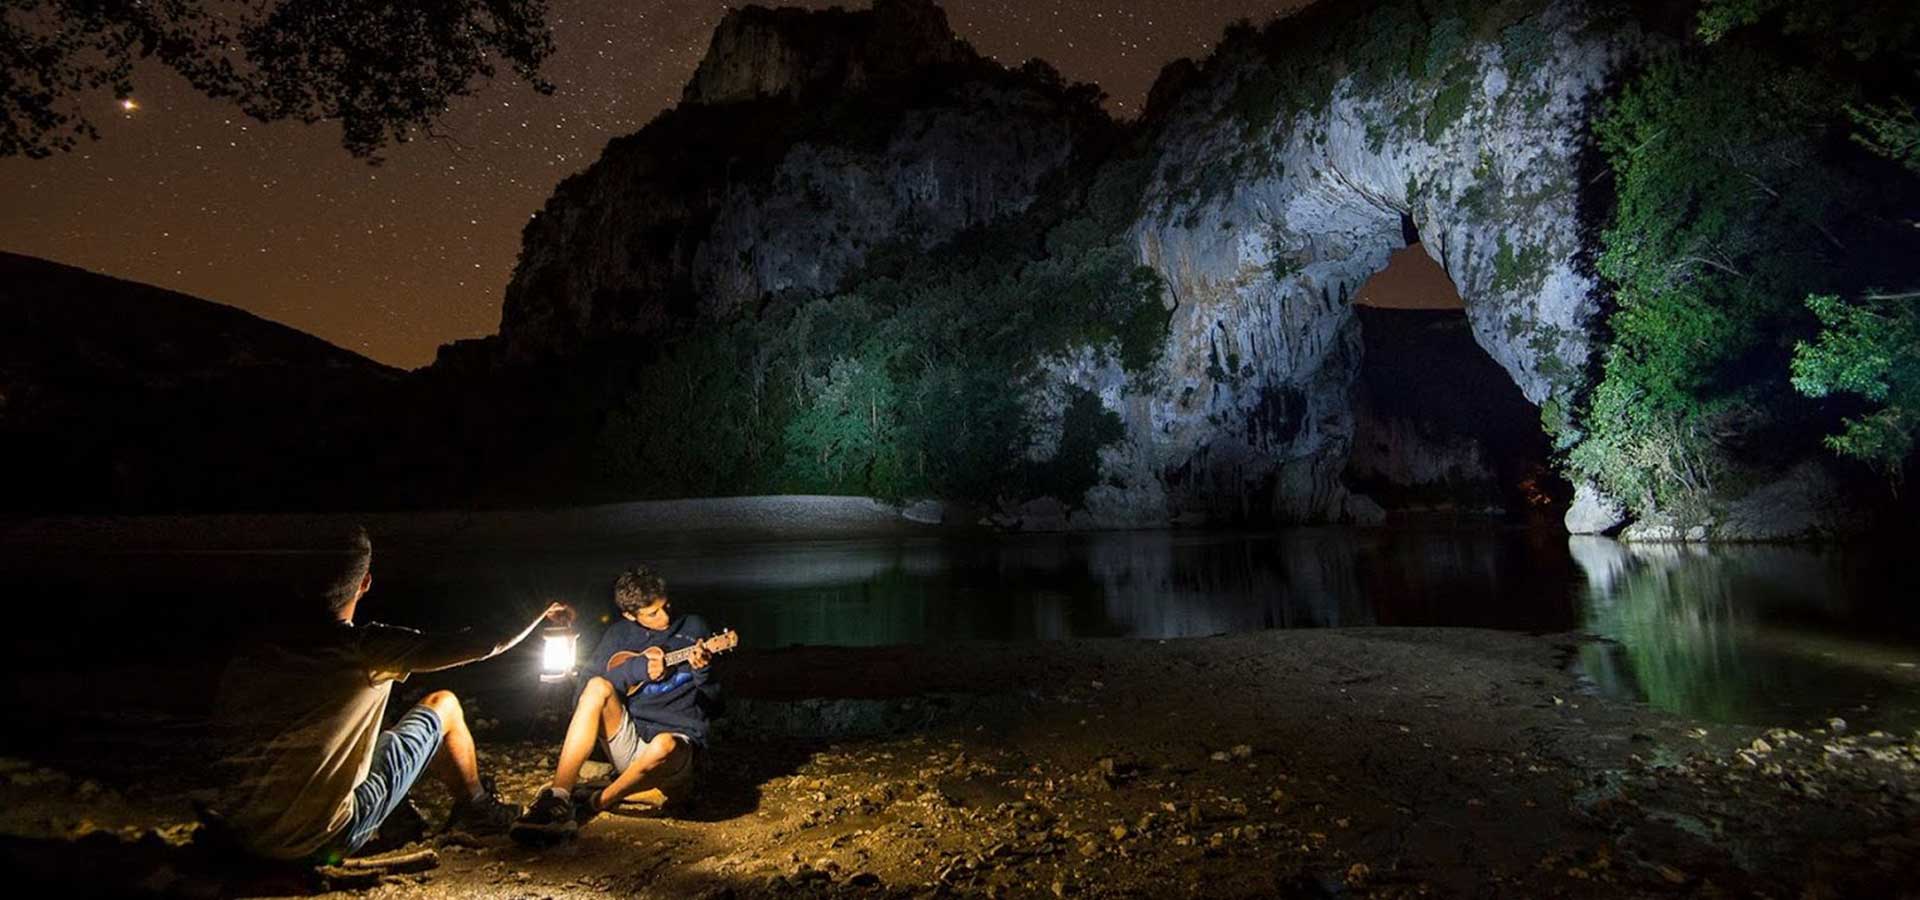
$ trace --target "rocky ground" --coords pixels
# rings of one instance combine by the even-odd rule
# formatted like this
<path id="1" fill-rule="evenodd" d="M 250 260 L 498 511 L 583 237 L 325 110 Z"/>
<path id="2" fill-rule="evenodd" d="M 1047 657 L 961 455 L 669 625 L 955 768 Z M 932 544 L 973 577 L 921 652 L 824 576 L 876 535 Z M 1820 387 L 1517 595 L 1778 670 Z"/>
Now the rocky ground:
<path id="1" fill-rule="evenodd" d="M 1363 629 L 1264 633 L 1164 642 L 1106 640 L 865 650 L 812 648 L 735 655 L 722 663 L 731 694 L 724 737 L 706 760 L 698 802 L 672 817 L 631 810 L 599 816 L 571 844 L 539 850 L 455 835 L 425 841 L 438 855 L 431 868 L 399 874 L 260 872 L 192 845 L 191 806 L 206 749 L 169 721 L 74 719 L 30 742 L 9 738 L 0 794 L 0 847 L 15 878 L 73 895 L 136 893 L 199 896 L 350 892 L 382 897 L 815 896 L 1598 896 L 1901 897 L 1920 858 L 1920 736 L 1863 732 L 1838 720 L 1777 729 L 1707 726 L 1585 694 L 1567 664 L 1576 638 L 1457 630 Z M 522 714 L 478 666 L 463 684 L 483 730 L 483 758 L 509 796 L 524 799 L 543 783 L 554 749 L 553 711 Z M 422 793 L 430 820 L 444 814 L 445 798 L 433 787 Z"/>

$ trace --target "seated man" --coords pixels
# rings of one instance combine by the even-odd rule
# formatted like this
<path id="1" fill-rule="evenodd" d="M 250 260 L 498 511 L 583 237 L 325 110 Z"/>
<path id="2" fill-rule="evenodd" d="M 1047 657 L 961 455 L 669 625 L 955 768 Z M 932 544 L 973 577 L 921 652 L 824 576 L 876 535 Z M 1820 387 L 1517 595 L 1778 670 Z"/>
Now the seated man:
<path id="1" fill-rule="evenodd" d="M 673 617 L 664 579 L 642 566 L 619 575 L 612 594 L 620 613 L 587 659 L 589 676 L 581 691 L 563 743 L 552 785 L 541 793 L 511 830 L 515 838 L 536 843 L 572 837 L 581 821 L 635 793 L 677 785 L 690 777 L 694 754 L 707 743 L 708 730 L 705 703 L 709 656 L 698 642 L 711 634 L 704 620 L 696 615 Z M 598 739 L 618 774 L 612 783 L 597 791 L 576 790 L 579 774 Z M 661 664 L 664 653 L 692 647 L 687 662 L 669 668 Z"/>
<path id="2" fill-rule="evenodd" d="M 409 629 L 354 622 L 357 604 L 370 587 L 371 545 L 364 531 L 355 527 L 322 552 L 294 557 L 305 591 L 287 606 L 288 618 L 242 648 L 227 668 L 216 703 L 216 721 L 234 752 L 226 761 L 234 777 L 214 806 L 227 840 L 266 858 L 321 864 L 336 862 L 360 849 L 404 799 L 419 775 L 430 766 L 456 797 L 449 825 L 483 833 L 502 833 L 520 810 L 502 802 L 479 774 L 473 740 L 458 700 L 446 690 L 432 692 L 384 732 L 380 729 L 393 684 L 416 672 L 441 670 L 496 656 L 519 643 L 544 620 L 570 621 L 571 609 L 556 603 L 513 634 L 480 636 L 465 632 L 430 636 Z"/>

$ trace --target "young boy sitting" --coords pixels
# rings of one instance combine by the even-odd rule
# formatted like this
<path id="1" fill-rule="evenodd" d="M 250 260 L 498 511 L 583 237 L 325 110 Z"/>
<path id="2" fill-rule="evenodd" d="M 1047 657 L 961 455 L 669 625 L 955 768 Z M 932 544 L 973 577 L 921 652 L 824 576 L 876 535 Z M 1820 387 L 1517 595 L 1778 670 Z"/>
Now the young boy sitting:
<path id="1" fill-rule="evenodd" d="M 380 729 L 393 684 L 416 672 L 437 671 L 489 658 L 517 645 L 544 621 L 571 620 L 572 610 L 556 603 L 512 634 L 454 633 L 427 635 L 410 629 L 355 623 L 356 607 L 371 585 L 371 546 L 364 531 L 354 528 L 333 538 L 329 548 L 293 558 L 301 575 L 284 620 L 251 640 L 230 662 L 217 699 L 216 721 L 233 752 L 224 762 L 233 777 L 212 810 L 225 838 L 262 857 L 318 864 L 332 863 L 359 850 L 403 803 L 415 780 L 429 768 L 453 793 L 455 803 L 449 824 L 478 834 L 503 832 L 520 810 L 502 801 L 479 773 L 474 743 L 460 703 L 450 691 L 432 691 L 385 732 Z"/>
<path id="2" fill-rule="evenodd" d="M 551 786 L 542 791 L 510 831 L 515 838 L 535 844 L 565 839 L 576 833 L 580 822 L 632 795 L 649 790 L 674 787 L 690 778 L 695 754 L 707 744 L 708 726 L 705 708 L 709 657 L 698 641 L 711 635 L 705 620 L 696 615 L 673 616 L 664 579 L 643 566 L 622 573 L 614 582 L 613 599 L 620 613 L 586 661 L 588 674 L 569 724 Z M 618 773 L 614 781 L 600 790 L 576 790 L 580 772 L 597 740 Z M 665 653 L 693 647 L 687 662 L 669 667 L 662 664 Z M 617 654 L 630 658 L 610 666 Z"/>

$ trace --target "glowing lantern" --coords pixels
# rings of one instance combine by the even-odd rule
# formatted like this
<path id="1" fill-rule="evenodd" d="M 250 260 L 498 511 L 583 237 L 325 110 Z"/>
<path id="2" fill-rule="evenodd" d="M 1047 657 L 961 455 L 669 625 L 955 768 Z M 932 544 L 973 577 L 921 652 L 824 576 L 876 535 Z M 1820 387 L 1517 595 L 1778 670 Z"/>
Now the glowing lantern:
<path id="1" fill-rule="evenodd" d="M 570 625 L 549 625 L 542 632 L 541 682 L 555 683 L 567 680 L 572 674 L 576 660 L 576 634 Z"/>

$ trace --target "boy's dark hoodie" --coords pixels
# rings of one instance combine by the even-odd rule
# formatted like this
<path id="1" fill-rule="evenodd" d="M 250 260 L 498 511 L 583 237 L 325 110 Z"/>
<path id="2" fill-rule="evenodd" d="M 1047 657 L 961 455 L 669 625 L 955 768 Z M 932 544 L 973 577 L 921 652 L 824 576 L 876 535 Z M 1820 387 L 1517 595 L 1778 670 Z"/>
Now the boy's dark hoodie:
<path id="1" fill-rule="evenodd" d="M 589 659 L 592 672 L 605 676 L 625 700 L 626 707 L 643 740 L 649 741 L 661 733 L 683 733 L 696 745 L 705 748 L 708 737 L 707 704 L 711 698 L 708 683 L 710 668 L 695 669 L 687 663 L 667 667 L 660 682 L 647 681 L 647 659 L 637 657 L 609 670 L 607 664 L 615 653 L 623 651 L 639 652 L 656 646 L 669 653 L 689 646 L 712 633 L 702 617 L 692 614 L 673 617 L 665 629 L 649 629 L 624 617 L 617 618 L 602 636 Z"/>

